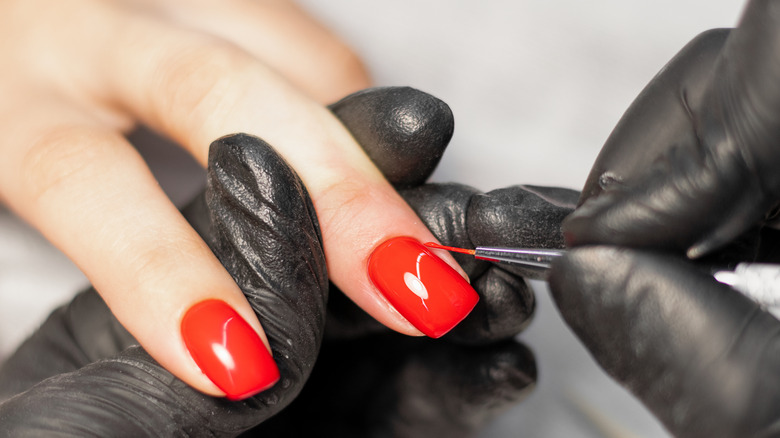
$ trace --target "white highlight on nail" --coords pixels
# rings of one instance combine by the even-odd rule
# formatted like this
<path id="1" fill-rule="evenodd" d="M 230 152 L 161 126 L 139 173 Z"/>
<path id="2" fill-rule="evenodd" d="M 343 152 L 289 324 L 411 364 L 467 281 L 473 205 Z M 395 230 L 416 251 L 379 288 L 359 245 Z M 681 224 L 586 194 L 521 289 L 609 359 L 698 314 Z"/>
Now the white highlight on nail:
<path id="1" fill-rule="evenodd" d="M 218 358 L 223 365 L 229 370 L 235 369 L 235 363 L 234 359 L 229 351 L 225 347 L 223 344 L 216 343 L 212 343 L 212 349 L 214 353 Z"/>
<path id="2" fill-rule="evenodd" d="M 404 281 L 408 289 L 412 291 L 416 295 L 421 298 L 422 305 L 427 310 L 429 310 L 425 301 L 429 296 L 427 289 L 421 280 L 420 267 L 420 262 L 425 253 L 420 253 L 417 258 L 416 263 L 416 269 L 417 273 L 416 277 L 413 273 L 408 272 L 404 273 Z"/>
<path id="3" fill-rule="evenodd" d="M 406 285 L 413 293 L 419 297 L 424 300 L 428 298 L 428 294 L 427 290 L 424 285 L 419 278 L 409 271 L 404 274 L 404 281 Z"/>

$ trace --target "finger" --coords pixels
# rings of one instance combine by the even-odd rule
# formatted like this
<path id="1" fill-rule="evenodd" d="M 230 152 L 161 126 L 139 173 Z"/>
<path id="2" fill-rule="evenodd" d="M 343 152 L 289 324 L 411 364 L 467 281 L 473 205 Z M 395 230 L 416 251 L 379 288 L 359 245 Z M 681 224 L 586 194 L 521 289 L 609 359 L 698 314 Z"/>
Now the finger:
<path id="1" fill-rule="evenodd" d="M 0 394 L 17 396 L 0 406 L 1 430 L 13 436 L 23 432 L 32 437 L 54 428 L 61 434 L 104 436 L 121 431 L 134 436 L 192 434 L 198 436 L 235 435 L 263 421 L 288 405 L 301 389 L 316 359 L 322 332 L 327 286 L 324 260 L 313 208 L 299 179 L 269 146 L 259 141 L 237 147 L 226 137 L 212 148 L 207 195 L 210 216 L 193 222 L 213 246 L 216 253 L 237 281 L 260 317 L 268 322 L 268 334 L 283 382 L 244 403 L 228 403 L 199 393 L 175 378 L 142 350 L 132 347 L 133 340 L 121 330 L 103 302 L 91 291 L 79 295 L 72 303 L 54 313 L 42 328 L 15 353 L 0 372 Z M 258 181 L 274 181 L 279 184 L 258 185 Z M 31 366 L 43 359 L 48 362 L 43 366 Z"/>
<path id="2" fill-rule="evenodd" d="M 254 59 L 232 47 L 185 32 L 173 32 L 168 28 L 160 28 L 158 23 L 140 18 L 120 32 L 114 44 L 127 49 L 122 56 L 112 58 L 107 64 L 114 89 L 120 90 L 118 98 L 142 118 L 174 138 L 202 161 L 211 140 L 235 132 L 255 133 L 274 146 L 298 172 L 310 192 L 321 225 L 330 278 L 355 302 L 385 325 L 407 334 L 419 334 L 418 328 L 435 337 L 462 319 L 476 300 L 476 295 L 463 281 L 452 257 L 444 257 L 447 264 L 441 263 L 418 243 L 435 239 L 381 175 L 344 128 L 326 109 L 305 98 Z M 374 249 L 394 252 L 405 250 L 401 263 L 414 263 L 418 251 L 431 261 L 431 269 L 450 286 L 436 287 L 431 296 L 434 310 L 424 305 L 401 281 L 395 265 L 381 262 L 380 275 L 392 279 L 378 287 L 368 274 L 367 263 Z M 409 236 L 404 245 L 381 246 L 397 236 Z M 416 329 L 407 321 L 415 319 Z"/>
<path id="3" fill-rule="evenodd" d="M 305 187 L 294 171 L 272 147 L 256 138 L 244 135 L 234 135 L 217 140 L 211 147 L 205 200 L 209 210 L 210 222 L 207 239 L 220 261 L 228 270 L 241 288 L 263 324 L 278 365 L 281 379 L 280 384 L 254 397 L 268 407 L 268 416 L 291 402 L 305 382 L 316 360 L 323 334 L 328 288 L 327 272 L 320 231 L 315 211 Z"/>
<path id="4" fill-rule="evenodd" d="M 519 185 L 495 190 L 474 197 L 468 211 L 467 226 L 475 246 L 557 249 L 563 248 L 564 243 L 561 225 L 566 217 L 572 214 L 579 192 L 566 188 Z M 545 279 L 547 272 L 514 264 L 501 267 L 520 276 L 533 279 Z"/>
<path id="5" fill-rule="evenodd" d="M 349 94 L 368 87 L 371 83 L 367 70 L 355 52 L 341 39 L 292 1 L 284 0 L 263 1 L 243 0 L 193 2 L 176 0 L 157 1 L 141 0 L 124 0 L 134 6 L 139 5 L 182 26 L 208 33 L 242 48 L 269 66 L 320 103 L 331 103 Z"/>
<path id="6" fill-rule="evenodd" d="M 724 193 L 733 192 L 739 184 L 727 189 L 717 173 L 720 169 L 705 167 L 711 187 L 703 186 L 694 179 L 686 181 L 686 172 L 695 170 L 704 148 L 697 137 L 697 128 L 690 112 L 693 103 L 701 101 L 708 84 L 707 80 L 729 35 L 729 29 L 702 33 L 682 49 L 640 94 L 618 123 L 600 153 L 585 184 L 580 208 L 563 224 L 568 245 L 577 245 L 600 242 L 629 246 L 662 246 L 683 251 L 699 238 L 704 228 L 699 222 L 721 220 L 724 214 L 702 215 L 702 200 L 692 201 L 691 196 L 724 206 L 728 205 L 718 192 L 725 189 Z M 693 207 L 694 214 L 686 218 L 671 210 L 681 208 L 690 213 Z M 662 223 L 664 227 L 664 233 L 650 231 Z"/>
<path id="7" fill-rule="evenodd" d="M 739 28 L 725 39 L 723 33 L 707 34 L 692 42 L 654 82 L 663 84 L 667 79 L 672 85 L 667 90 L 680 97 L 673 114 L 681 114 L 687 133 L 673 139 L 667 150 L 657 163 L 641 173 L 634 184 L 611 191 L 580 209 L 567 224 L 567 240 L 572 244 L 605 243 L 686 251 L 689 257 L 698 257 L 722 246 L 763 218 L 778 197 L 780 185 L 775 175 L 780 160 L 775 141 L 780 133 L 780 94 L 776 92 L 778 29 L 772 18 L 771 2 L 753 1 L 746 9 Z M 666 120 L 663 111 L 670 101 L 662 96 L 657 103 L 649 88 L 641 109 L 661 120 Z M 699 95 L 687 96 L 687 85 L 704 81 L 704 86 L 691 86 L 692 91 L 702 90 Z M 642 129 L 646 136 L 656 137 L 656 130 Z"/>
<path id="8" fill-rule="evenodd" d="M 5 130 L 4 141 L 23 146 L 5 149 L 0 186 L 3 196 L 20 214 L 67 254 L 84 272 L 122 323 L 155 359 L 180 378 L 199 389 L 214 395 L 224 394 L 202 371 L 192 358 L 179 326 L 186 313 L 197 303 L 210 299 L 221 300 L 249 322 L 254 337 L 262 338 L 262 329 L 241 291 L 206 245 L 187 223 L 162 191 L 139 155 L 119 134 L 94 125 L 92 120 L 51 103 L 51 113 L 37 110 L 34 115 L 20 113 L 20 123 Z M 60 126 L 70 115 L 73 125 Z M 260 353 L 268 354 L 264 345 Z"/>
<path id="9" fill-rule="evenodd" d="M 580 203 L 598 196 L 604 192 L 617 187 L 638 185 L 648 171 L 648 166 L 660 160 L 670 149 L 681 146 L 692 147 L 697 143 L 695 128 L 689 114 L 688 102 L 700 102 L 709 82 L 705 79 L 712 70 L 730 33 L 731 29 L 714 29 L 702 33 L 680 50 L 642 91 L 626 111 L 606 141 L 585 182 Z"/>
<path id="10" fill-rule="evenodd" d="M 648 253 L 605 247 L 590 247 L 571 251 L 554 265 L 550 278 L 550 287 L 557 306 L 566 321 L 605 370 L 642 400 L 675 436 L 759 436 L 774 424 L 775 414 L 763 407 L 773 403 L 779 389 L 776 377 L 778 321 L 745 297 L 693 267 L 689 262 Z"/>

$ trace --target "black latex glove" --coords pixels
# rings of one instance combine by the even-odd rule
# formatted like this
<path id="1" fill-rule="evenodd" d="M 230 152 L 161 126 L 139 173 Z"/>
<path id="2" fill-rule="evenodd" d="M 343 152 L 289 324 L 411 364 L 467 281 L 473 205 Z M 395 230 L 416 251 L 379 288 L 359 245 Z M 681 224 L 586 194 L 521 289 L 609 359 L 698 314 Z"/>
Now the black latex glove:
<path id="1" fill-rule="evenodd" d="M 610 136 L 588 179 L 579 208 L 564 224 L 565 239 L 575 247 L 553 267 L 549 287 L 564 318 L 605 370 L 640 398 L 674 435 L 689 437 L 728 437 L 777 436 L 780 432 L 779 321 L 734 290 L 715 281 L 706 268 L 712 260 L 768 261 L 778 242 L 772 229 L 759 230 L 768 211 L 778 200 L 780 160 L 780 39 L 780 11 L 776 2 L 754 1 L 749 4 L 738 29 L 713 31 L 703 34 L 683 49 L 642 92 Z M 708 257 L 690 260 L 705 253 Z"/>

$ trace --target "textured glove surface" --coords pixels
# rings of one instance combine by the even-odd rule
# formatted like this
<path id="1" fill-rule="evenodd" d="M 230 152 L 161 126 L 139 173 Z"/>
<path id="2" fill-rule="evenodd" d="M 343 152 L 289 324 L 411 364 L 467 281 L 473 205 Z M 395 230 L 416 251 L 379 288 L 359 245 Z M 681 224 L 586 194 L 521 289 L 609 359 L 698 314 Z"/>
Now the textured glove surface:
<path id="1" fill-rule="evenodd" d="M 608 140 L 596 162 L 583 192 L 582 207 L 565 224 L 566 241 L 571 244 L 608 243 L 636 247 L 661 248 L 687 252 L 692 257 L 698 257 L 724 245 L 763 219 L 780 198 L 780 148 L 777 143 L 780 133 L 780 87 L 776 86 L 780 71 L 780 7 L 773 1 L 757 0 L 749 3 L 739 27 L 733 31 L 721 30 L 706 32 L 686 46 L 645 89 L 626 113 Z"/>
<path id="2" fill-rule="evenodd" d="M 657 75 L 630 107 L 606 143 L 585 185 L 578 210 L 563 223 L 566 242 L 574 248 L 553 266 L 549 285 L 561 314 L 606 372 L 635 393 L 675 436 L 696 437 L 777 436 L 780 432 L 776 407 L 780 397 L 778 320 L 743 296 L 712 278 L 708 264 L 741 261 L 777 261 L 777 231 L 762 227 L 768 211 L 777 202 L 780 161 L 780 89 L 776 85 L 780 72 L 780 42 L 778 2 L 754 1 L 749 3 L 738 29 L 708 31 L 691 42 Z"/>

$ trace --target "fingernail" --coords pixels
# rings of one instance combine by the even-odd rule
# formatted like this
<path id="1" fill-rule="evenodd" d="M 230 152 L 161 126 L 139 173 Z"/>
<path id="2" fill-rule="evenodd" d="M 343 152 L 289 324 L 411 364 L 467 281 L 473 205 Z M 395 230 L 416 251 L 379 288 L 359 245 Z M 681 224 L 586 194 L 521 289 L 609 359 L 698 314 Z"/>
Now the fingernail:
<path id="1" fill-rule="evenodd" d="M 369 275 L 373 283 L 395 308 L 415 327 L 429 337 L 436 338 L 443 336 L 464 319 L 475 306 L 479 298 L 477 294 L 469 284 L 460 274 L 416 240 L 408 237 L 397 237 L 384 242 L 374 250 L 369 259 L 368 266 Z"/>
<path id="2" fill-rule="evenodd" d="M 253 328 L 231 307 L 222 301 L 213 299 L 200 302 L 188 310 L 181 322 L 181 331 L 184 342 L 194 360 L 204 374 L 232 400 L 244 399 L 273 386 L 279 379 L 279 370 L 267 348 Z"/>

